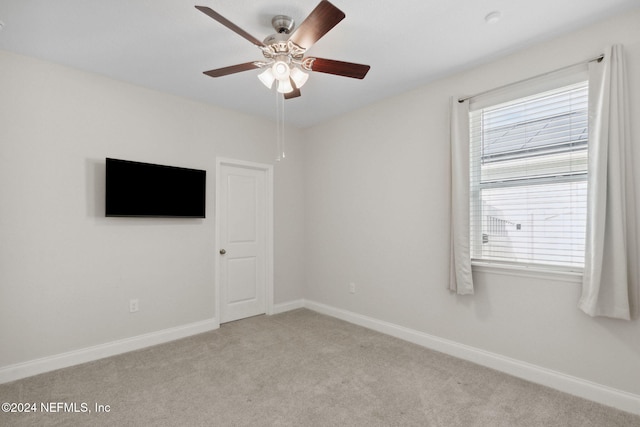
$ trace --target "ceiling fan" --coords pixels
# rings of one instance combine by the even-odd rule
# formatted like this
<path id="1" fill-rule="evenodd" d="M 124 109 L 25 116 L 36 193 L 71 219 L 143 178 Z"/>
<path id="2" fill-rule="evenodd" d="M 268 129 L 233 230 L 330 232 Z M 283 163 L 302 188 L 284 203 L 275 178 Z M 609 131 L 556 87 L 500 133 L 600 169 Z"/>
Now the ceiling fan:
<path id="1" fill-rule="evenodd" d="M 265 60 L 249 62 L 203 72 L 208 76 L 219 77 L 254 69 L 265 69 L 258 77 L 269 89 L 277 82 L 276 90 L 284 95 L 285 100 L 301 96 L 300 89 L 308 79 L 308 74 L 304 71 L 313 71 L 360 79 L 364 79 L 371 66 L 348 62 L 312 57 L 303 57 L 306 51 L 346 16 L 343 12 L 328 1 L 322 0 L 303 22 L 294 30 L 294 21 L 290 16 L 278 15 L 271 20 L 276 33 L 261 41 L 248 33 L 210 8 L 203 6 L 194 6 L 199 10 L 249 41 L 261 49 Z"/>

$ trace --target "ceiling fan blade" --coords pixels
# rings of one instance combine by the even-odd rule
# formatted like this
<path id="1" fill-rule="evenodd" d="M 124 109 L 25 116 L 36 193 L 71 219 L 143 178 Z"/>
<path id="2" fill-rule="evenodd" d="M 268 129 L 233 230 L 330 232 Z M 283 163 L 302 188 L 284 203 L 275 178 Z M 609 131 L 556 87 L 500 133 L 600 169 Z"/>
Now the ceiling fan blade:
<path id="1" fill-rule="evenodd" d="M 299 88 L 297 88 L 295 82 L 290 78 L 291 85 L 295 89 L 291 92 L 283 94 L 285 99 L 290 99 L 294 98 L 299 97 L 301 96 L 301 92 Z"/>
<path id="2" fill-rule="evenodd" d="M 310 14 L 294 31 L 289 39 L 299 46 L 305 49 L 309 49 L 314 44 L 342 20 L 346 16 L 342 11 L 326 0 L 322 0 Z"/>
<path id="3" fill-rule="evenodd" d="M 264 47 L 266 45 L 264 43 L 248 33 L 244 30 L 236 25 L 213 10 L 208 7 L 202 6 L 194 6 L 199 10 L 212 18 L 241 36 L 252 43 L 260 47 Z"/>
<path id="4" fill-rule="evenodd" d="M 247 63 L 239 64 L 222 68 L 207 71 L 203 72 L 205 74 L 211 77 L 220 77 L 236 73 L 251 70 L 261 67 L 254 62 L 249 62 Z"/>
<path id="5" fill-rule="evenodd" d="M 352 78 L 363 79 L 369 71 L 370 67 L 371 66 L 367 65 L 353 63 L 320 58 L 306 58 L 304 62 L 311 63 L 310 67 L 311 71 L 326 73 Z"/>
<path id="6" fill-rule="evenodd" d="M 284 98 L 288 100 L 289 99 L 291 99 L 302 96 L 301 95 L 301 91 L 298 89 L 293 89 L 295 90 L 289 93 L 285 94 L 284 93 Z"/>

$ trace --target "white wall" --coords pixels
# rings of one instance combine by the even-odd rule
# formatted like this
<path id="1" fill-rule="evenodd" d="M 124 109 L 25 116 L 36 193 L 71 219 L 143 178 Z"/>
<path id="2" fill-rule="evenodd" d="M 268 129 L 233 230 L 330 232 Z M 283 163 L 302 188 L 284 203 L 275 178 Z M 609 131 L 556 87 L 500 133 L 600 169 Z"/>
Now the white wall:
<path id="1" fill-rule="evenodd" d="M 273 123 L 21 56 L 0 51 L 0 343 L 0 368 L 23 362 L 208 319 L 214 316 L 214 167 L 216 155 L 270 164 L 273 157 Z M 460 298 L 447 292 L 449 244 L 449 149 L 447 135 L 449 97 L 475 93 L 595 56 L 608 43 L 624 43 L 628 55 L 632 118 L 640 114 L 640 16 L 640 10 L 431 84 L 310 129 L 288 131 L 288 160 L 275 166 L 275 303 L 283 303 L 303 298 L 479 348 L 631 393 L 640 394 L 637 370 L 640 365 L 640 321 L 627 322 L 589 318 L 577 309 L 579 283 L 485 273 L 476 273 L 477 295 Z M 201 220 L 103 218 L 104 157 L 120 158 L 204 169 L 208 171 L 208 218 Z M 128 313 L 129 298 L 139 298 L 141 311 L 133 315 Z M 640 141 L 640 125 L 633 124 L 634 139 Z M 348 294 L 348 282 L 356 282 L 356 294 Z M 636 163 L 640 165 L 640 147 L 635 152 Z"/>
<path id="2" fill-rule="evenodd" d="M 0 51 L 0 343 L 0 368 L 15 364 L 214 318 L 215 156 L 273 164 L 276 141 L 263 135 L 274 135 L 274 124 L 265 120 L 201 104 L 26 57 Z M 104 157 L 119 158 L 207 170 L 207 219 L 133 219 L 104 217 Z M 275 165 L 275 303 L 302 298 L 303 275 L 299 258 L 302 246 L 302 175 L 298 130 L 287 130 L 289 160 Z M 139 298 L 140 312 L 131 315 L 128 310 L 129 298 Z"/>
<path id="3" fill-rule="evenodd" d="M 580 283 L 537 278 L 477 272 L 475 278 L 477 293 L 473 296 L 457 296 L 447 292 L 449 251 L 450 179 L 448 132 L 448 108 L 450 96 L 470 95 L 597 56 L 606 44 L 623 43 L 627 52 L 631 117 L 639 117 L 640 108 L 640 10 L 631 13 L 439 81 L 305 131 L 306 164 L 306 299 L 322 304 L 409 328 L 634 394 L 640 395 L 640 319 L 629 322 L 590 318 L 577 309 Z M 640 166 L 640 122 L 633 120 L 633 132 L 636 164 Z M 348 282 L 356 282 L 356 294 L 348 293 Z M 640 190 L 640 172 L 636 176 Z"/>

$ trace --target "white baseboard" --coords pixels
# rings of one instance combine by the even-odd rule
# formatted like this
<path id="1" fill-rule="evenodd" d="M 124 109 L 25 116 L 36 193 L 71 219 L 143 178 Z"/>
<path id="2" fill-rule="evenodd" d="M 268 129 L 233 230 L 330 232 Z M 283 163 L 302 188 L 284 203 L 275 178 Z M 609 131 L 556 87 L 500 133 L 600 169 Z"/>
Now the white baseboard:
<path id="1" fill-rule="evenodd" d="M 59 369 L 108 357 L 183 338 L 219 328 L 219 323 L 216 318 L 206 320 L 137 336 L 51 356 L 7 366 L 0 368 L 0 384 Z"/>
<path id="2" fill-rule="evenodd" d="M 640 415 L 640 395 L 633 394 L 504 356 L 469 346 L 394 324 L 312 301 L 302 299 L 274 305 L 273 315 L 300 308 L 305 308 L 380 332 L 437 351 L 466 360 L 536 383 L 628 412 Z M 219 328 L 219 321 L 215 318 L 133 337 L 0 368 L 0 384 L 59 369 L 187 337 Z"/>
<path id="3" fill-rule="evenodd" d="M 183 338 L 212 330 L 218 329 L 220 325 L 216 317 L 208 320 L 150 333 L 111 342 L 55 355 L 3 367 L 0 367 L 0 384 L 59 369 L 108 357 Z M 305 307 L 303 299 L 293 301 L 273 305 L 273 315 Z"/>
<path id="4" fill-rule="evenodd" d="M 411 342 L 418 345 L 487 367 L 539 384 L 570 394 L 635 414 L 640 415 L 640 395 L 633 394 L 528 363 L 445 339 L 418 331 L 312 301 L 304 300 L 304 306 L 308 309 Z"/>
<path id="5" fill-rule="evenodd" d="M 305 302 L 303 298 L 298 300 L 291 301 L 285 303 L 275 304 L 273 308 L 273 314 L 278 314 L 289 311 L 305 307 Z"/>

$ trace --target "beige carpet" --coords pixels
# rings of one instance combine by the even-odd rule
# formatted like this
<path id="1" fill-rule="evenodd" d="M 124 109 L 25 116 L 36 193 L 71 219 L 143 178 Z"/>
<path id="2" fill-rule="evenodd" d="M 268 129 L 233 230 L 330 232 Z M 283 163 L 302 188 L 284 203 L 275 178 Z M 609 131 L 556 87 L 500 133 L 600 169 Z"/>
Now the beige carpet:
<path id="1" fill-rule="evenodd" d="M 640 417 L 542 387 L 305 309 L 272 316 L 261 316 L 223 325 L 219 330 L 142 350 L 36 376 L 0 386 L 1 402 L 36 402 L 38 412 L 26 414 L 0 413 L 0 426 L 56 426 L 79 425 L 140 426 L 536 426 L 640 426 Z M 41 413 L 40 402 L 44 402 L 63 412 Z M 95 403 L 110 406 L 110 412 L 95 413 Z M 64 412 L 65 407 L 56 403 L 76 404 L 76 412 Z"/>

